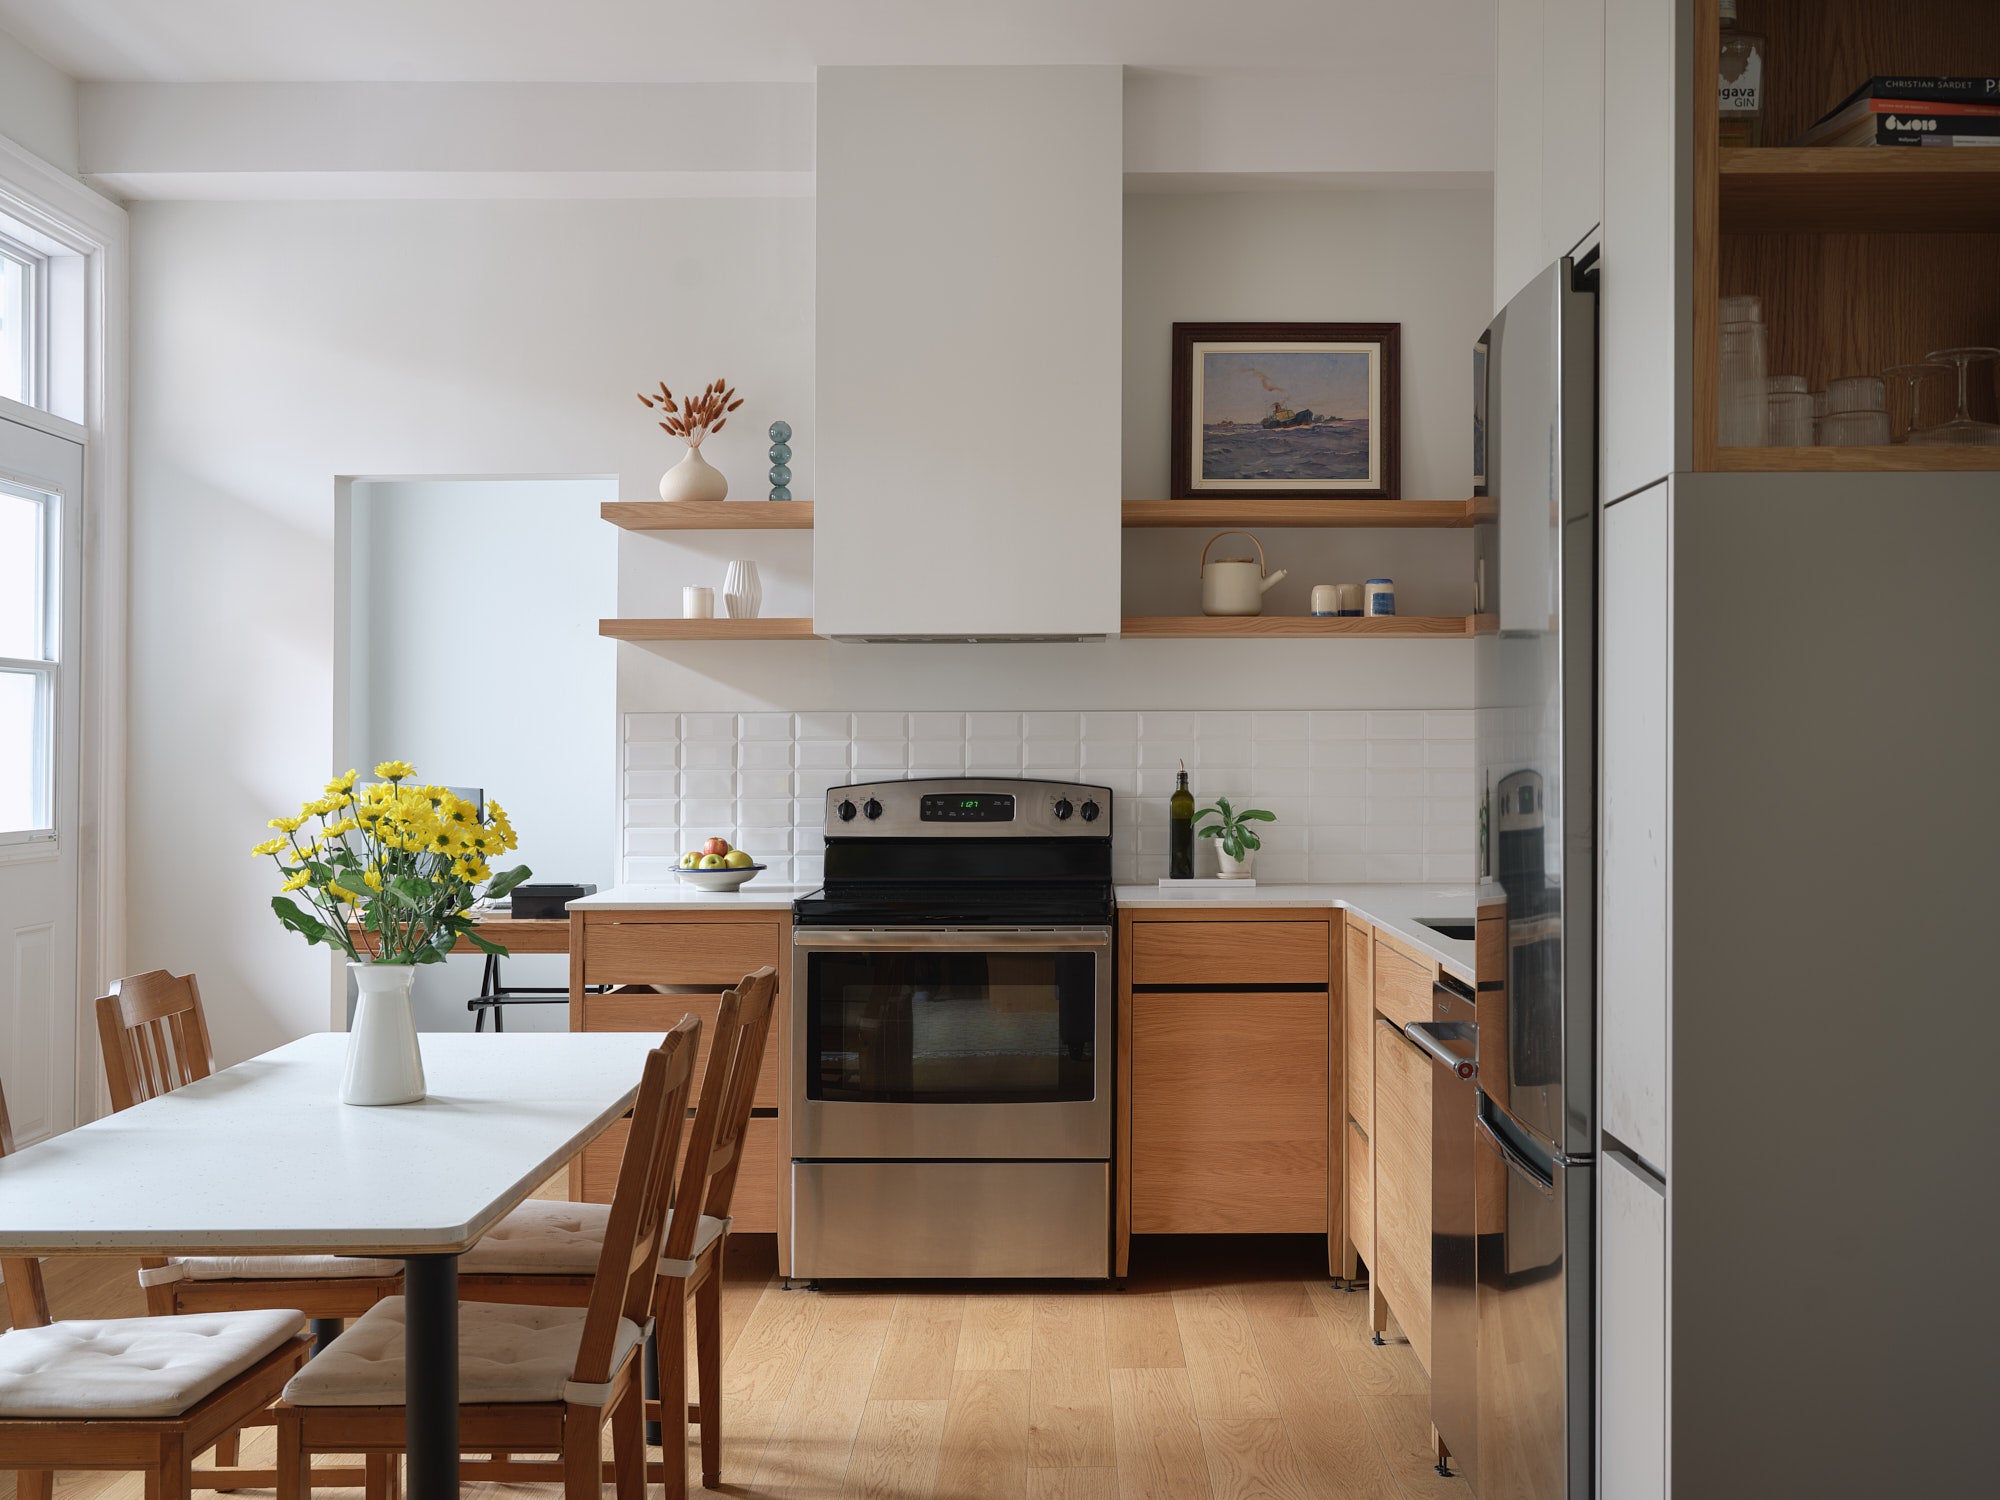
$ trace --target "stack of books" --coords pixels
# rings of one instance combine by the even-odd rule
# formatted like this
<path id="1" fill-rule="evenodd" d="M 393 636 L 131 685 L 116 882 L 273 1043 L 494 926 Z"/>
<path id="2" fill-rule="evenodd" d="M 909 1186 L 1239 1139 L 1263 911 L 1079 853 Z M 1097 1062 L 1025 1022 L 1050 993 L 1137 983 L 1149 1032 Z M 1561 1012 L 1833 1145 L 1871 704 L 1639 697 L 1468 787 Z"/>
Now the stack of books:
<path id="1" fill-rule="evenodd" d="M 2000 77 L 1877 77 L 1870 79 L 1793 143 L 1802 146 L 2000 146 Z"/>

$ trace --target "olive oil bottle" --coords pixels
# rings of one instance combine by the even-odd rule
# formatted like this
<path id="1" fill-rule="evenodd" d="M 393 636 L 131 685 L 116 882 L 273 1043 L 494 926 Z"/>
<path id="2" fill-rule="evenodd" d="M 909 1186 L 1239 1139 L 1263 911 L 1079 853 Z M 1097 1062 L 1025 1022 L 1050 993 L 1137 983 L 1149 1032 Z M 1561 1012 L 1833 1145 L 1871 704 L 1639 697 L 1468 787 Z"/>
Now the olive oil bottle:
<path id="1" fill-rule="evenodd" d="M 1170 800 L 1170 861 L 1169 876 L 1173 879 L 1193 879 L 1194 839 L 1193 822 L 1195 806 L 1189 787 L 1188 774 L 1183 761 L 1178 772 L 1177 787 Z"/>

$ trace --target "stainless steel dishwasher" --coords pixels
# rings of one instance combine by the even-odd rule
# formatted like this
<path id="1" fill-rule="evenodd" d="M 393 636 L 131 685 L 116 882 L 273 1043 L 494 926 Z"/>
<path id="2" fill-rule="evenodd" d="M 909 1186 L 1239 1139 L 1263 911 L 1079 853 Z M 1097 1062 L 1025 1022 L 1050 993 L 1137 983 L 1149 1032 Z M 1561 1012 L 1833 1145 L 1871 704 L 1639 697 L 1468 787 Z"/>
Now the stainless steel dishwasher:
<path id="1" fill-rule="evenodd" d="M 1478 1326 L 1474 1140 L 1478 1113 L 1478 1031 L 1473 990 L 1442 971 L 1433 986 L 1432 1018 L 1406 1024 L 1404 1033 L 1432 1058 L 1432 1346 L 1431 1419 L 1446 1449 L 1467 1477 L 1474 1478 L 1476 1459 Z"/>

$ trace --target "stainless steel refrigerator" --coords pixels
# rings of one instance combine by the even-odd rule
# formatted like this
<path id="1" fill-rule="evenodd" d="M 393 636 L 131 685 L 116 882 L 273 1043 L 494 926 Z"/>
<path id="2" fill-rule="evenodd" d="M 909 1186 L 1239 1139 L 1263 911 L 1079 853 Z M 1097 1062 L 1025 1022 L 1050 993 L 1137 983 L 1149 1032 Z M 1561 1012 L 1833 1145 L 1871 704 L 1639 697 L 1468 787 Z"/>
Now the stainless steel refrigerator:
<path id="1" fill-rule="evenodd" d="M 1480 841 L 1479 915 L 1505 938 L 1478 943 L 1478 1094 L 1470 1141 L 1440 1141 L 1437 1151 L 1463 1153 L 1474 1202 L 1450 1218 L 1471 1228 L 1472 1246 L 1436 1244 L 1438 1327 L 1449 1343 L 1433 1352 L 1440 1432 L 1481 1500 L 1579 1500 L 1591 1492 L 1594 973 L 1596 577 L 1596 302 L 1594 270 L 1564 257 L 1524 288 L 1494 320 L 1479 344 L 1485 496 L 1474 532 L 1480 608 L 1493 627 L 1474 640 L 1474 666 Z"/>

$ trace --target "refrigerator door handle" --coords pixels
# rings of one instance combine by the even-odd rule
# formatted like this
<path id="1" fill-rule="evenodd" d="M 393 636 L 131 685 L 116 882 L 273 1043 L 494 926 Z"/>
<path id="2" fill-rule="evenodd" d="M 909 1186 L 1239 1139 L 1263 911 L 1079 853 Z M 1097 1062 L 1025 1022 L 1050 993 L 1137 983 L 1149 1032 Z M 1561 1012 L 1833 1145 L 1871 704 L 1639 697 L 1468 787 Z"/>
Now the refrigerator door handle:
<path id="1" fill-rule="evenodd" d="M 1475 1058 L 1468 1058 L 1445 1045 L 1449 1040 L 1472 1044 L 1476 1050 L 1478 1031 L 1477 1025 L 1463 1022 L 1446 1021 L 1442 1022 L 1409 1022 L 1404 1027 L 1405 1036 L 1460 1079 L 1470 1081 L 1478 1075 L 1478 1066 Z"/>
<path id="2" fill-rule="evenodd" d="M 1493 1130 L 1487 1120 L 1480 1118 L 1475 1121 L 1478 1130 L 1501 1156 L 1509 1168 L 1531 1186 L 1545 1199 L 1554 1199 L 1554 1186 L 1530 1160 L 1515 1150 Z M 1556 1166 L 1567 1165 L 1566 1161 L 1558 1159 Z"/>

